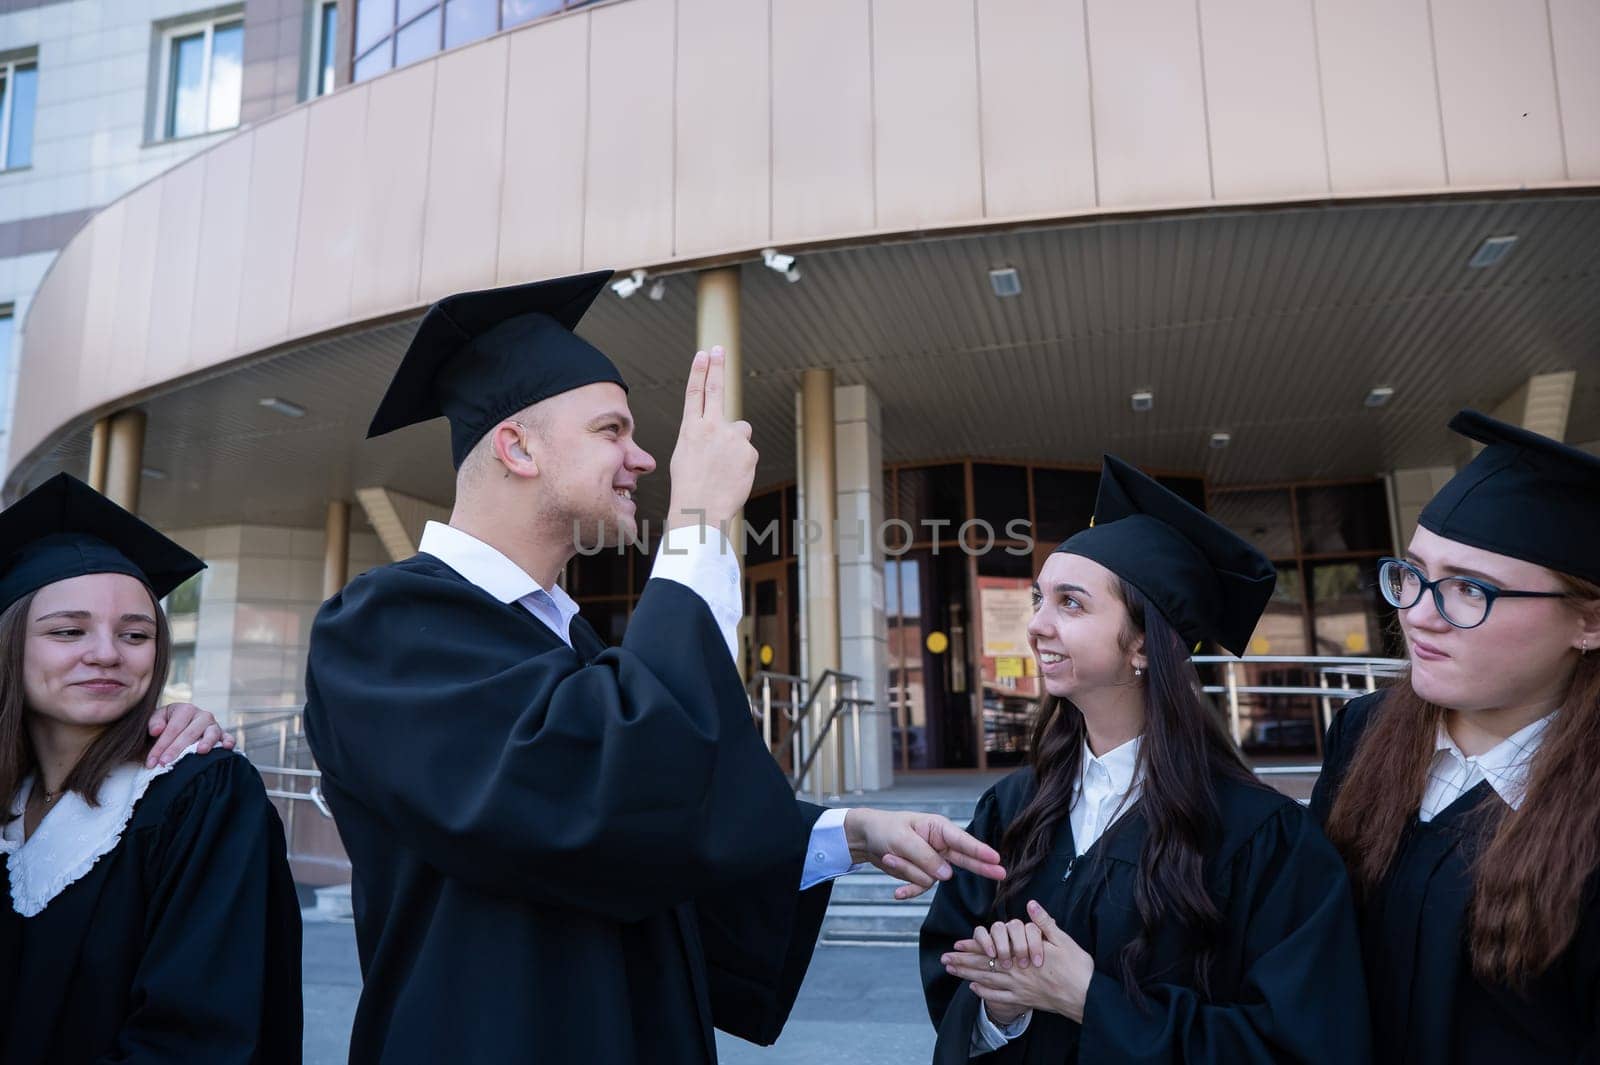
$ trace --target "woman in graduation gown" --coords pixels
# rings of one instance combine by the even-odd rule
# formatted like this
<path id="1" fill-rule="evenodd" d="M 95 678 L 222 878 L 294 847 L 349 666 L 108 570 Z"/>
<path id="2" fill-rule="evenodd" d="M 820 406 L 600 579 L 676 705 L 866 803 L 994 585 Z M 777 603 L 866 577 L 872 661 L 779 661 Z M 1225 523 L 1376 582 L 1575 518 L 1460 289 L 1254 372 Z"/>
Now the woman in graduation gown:
<path id="1" fill-rule="evenodd" d="M 301 1057 L 300 921 L 281 823 L 247 760 L 223 749 L 202 755 L 189 748 L 171 764 L 146 767 L 146 721 L 160 693 L 170 655 L 170 635 L 157 601 L 204 566 L 194 556 L 79 482 L 61 474 L 0 514 L 0 852 L 5 855 L 5 902 L 0 904 L 0 1060 L 10 1065 L 74 1065 L 93 1062 L 294 1063 Z"/>
<path id="2" fill-rule="evenodd" d="M 1385 1063 L 1600 1062 L 1600 731 L 1600 459 L 1467 410 L 1450 427 L 1486 446 L 1425 508 L 1404 558 L 1380 564 L 1380 589 L 1398 611 L 1410 654 L 1410 673 L 1391 689 L 1350 704 L 1334 721 L 1312 806 L 1348 862 L 1356 890 L 1378 1058 Z"/>
<path id="3" fill-rule="evenodd" d="M 921 933 L 921 967 L 929 1010 L 938 1031 L 935 1061 L 1098 1062 L 1358 1063 L 1369 1059 L 1366 1003 L 1348 881 L 1338 856 L 1300 805 L 1256 781 L 1204 698 L 1188 653 L 1202 639 L 1241 652 L 1274 588 L 1275 570 L 1254 548 L 1134 468 L 1107 455 L 1092 527 L 1063 543 L 1040 568 L 1029 635 L 1047 695 L 1032 733 L 1029 766 L 1003 779 L 981 798 L 971 832 L 999 849 L 1009 876 L 999 887 L 959 872 L 939 889 Z"/>

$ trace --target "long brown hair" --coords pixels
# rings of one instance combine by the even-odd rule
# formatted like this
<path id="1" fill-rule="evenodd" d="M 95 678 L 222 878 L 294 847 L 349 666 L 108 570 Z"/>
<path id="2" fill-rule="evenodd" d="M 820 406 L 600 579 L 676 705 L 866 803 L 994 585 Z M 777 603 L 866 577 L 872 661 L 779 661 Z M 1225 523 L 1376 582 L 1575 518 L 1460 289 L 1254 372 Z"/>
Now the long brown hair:
<path id="1" fill-rule="evenodd" d="M 0 612 L 0 821 L 10 820 L 10 808 L 23 781 L 37 769 L 37 759 L 25 725 L 27 710 L 24 676 L 24 663 L 30 611 L 35 598 L 32 593 Z M 69 773 L 61 790 L 78 792 L 90 806 L 98 805 L 98 790 L 111 770 L 122 763 L 142 761 L 153 741 L 146 726 L 159 701 L 169 667 L 171 640 L 167 620 L 152 589 L 147 586 L 156 623 L 156 652 L 149 687 L 139 702 L 94 739 Z"/>
<path id="2" fill-rule="evenodd" d="M 1130 995 L 1137 997 L 1137 972 L 1149 949 L 1154 929 L 1168 921 L 1176 923 L 1195 947 L 1195 983 L 1202 993 L 1209 993 L 1209 972 L 1223 918 L 1203 885 L 1204 852 L 1218 835 L 1220 815 L 1213 785 L 1213 773 L 1254 784 L 1255 779 L 1204 696 L 1185 641 L 1137 589 L 1123 580 L 1113 584 L 1130 614 L 1120 640 L 1127 651 L 1142 632 L 1148 661 L 1143 688 L 1145 723 L 1136 772 L 1144 774 L 1139 805 L 1148 828 L 1135 881 L 1135 902 L 1143 925 L 1140 936 L 1122 950 L 1121 978 Z M 999 848 L 1009 872 L 996 897 L 1001 904 L 1021 891 L 1048 857 L 1058 825 L 1069 814 L 1087 730 L 1081 712 L 1069 700 L 1047 696 L 1042 702 L 1029 739 L 1029 763 L 1035 773 L 1036 791 L 1019 815 L 1006 828 Z"/>
<path id="3" fill-rule="evenodd" d="M 1576 936 L 1587 879 L 1600 868 L 1600 794 L 1593 785 L 1594 766 L 1600 765 L 1600 655 L 1582 655 L 1558 712 L 1551 720 L 1530 763 L 1527 788 L 1519 808 L 1501 815 L 1472 869 L 1473 891 L 1468 938 L 1474 970 L 1480 978 L 1520 986 L 1555 962 Z M 1426 789 L 1437 731 L 1446 711 L 1419 696 L 1406 677 L 1388 691 L 1361 738 L 1328 818 L 1327 834 L 1343 854 L 1358 894 L 1372 893 L 1382 882 Z M 1579 611 L 1600 611 L 1600 585 L 1557 573 Z"/>

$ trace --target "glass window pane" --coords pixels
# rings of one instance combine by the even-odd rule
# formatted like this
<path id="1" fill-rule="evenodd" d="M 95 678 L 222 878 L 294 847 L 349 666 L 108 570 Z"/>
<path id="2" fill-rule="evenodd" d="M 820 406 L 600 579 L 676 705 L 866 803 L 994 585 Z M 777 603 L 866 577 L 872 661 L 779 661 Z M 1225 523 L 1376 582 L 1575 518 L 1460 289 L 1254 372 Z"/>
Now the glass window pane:
<path id="1" fill-rule="evenodd" d="M 204 62 L 205 34 L 195 34 L 175 39 L 172 43 L 168 91 L 169 95 L 166 135 L 170 137 L 182 137 L 204 132 L 205 125 Z"/>
<path id="2" fill-rule="evenodd" d="M 439 5 L 439 0 L 398 0 L 397 23 L 403 26 L 411 19 L 422 12 Z"/>
<path id="3" fill-rule="evenodd" d="M 5 167 L 12 168 L 31 165 L 31 154 L 37 86 L 37 68 L 31 65 L 15 68 L 13 83 L 10 87 L 11 103 L 11 123 Z"/>
<path id="4" fill-rule="evenodd" d="M 576 555 L 568 565 L 566 588 L 570 595 L 580 600 L 586 597 L 626 595 L 629 590 L 628 549 L 619 550 L 615 547 L 605 547 L 594 553 Z M 592 543 L 593 535 L 591 524 L 589 537 Z M 594 551 L 592 546 L 586 550 Z"/>
<path id="5" fill-rule="evenodd" d="M 559 12 L 564 6 L 562 0 L 502 0 L 503 28 L 509 28 L 542 16 Z"/>
<path id="6" fill-rule="evenodd" d="M 241 108 L 243 23 L 235 23 L 216 27 L 213 36 L 207 130 L 229 129 L 238 125 Z"/>
<path id="7" fill-rule="evenodd" d="M 1316 564 L 1310 568 L 1316 654 L 1331 656 L 1381 656 L 1396 653 L 1401 649 L 1394 629 L 1395 611 L 1382 598 L 1377 588 L 1376 559 L 1348 562 Z"/>
<path id="8" fill-rule="evenodd" d="M 495 0 L 448 0 L 445 7 L 445 47 L 450 48 L 491 35 L 497 31 Z"/>
<path id="9" fill-rule="evenodd" d="M 320 53 L 318 59 L 318 76 L 315 95 L 321 95 L 332 91 L 335 85 L 337 29 L 337 3 L 325 3 L 322 8 L 320 38 Z"/>
<path id="10" fill-rule="evenodd" d="M 435 54 L 441 49 L 441 13 L 437 8 L 397 32 L 395 42 L 395 66 L 403 66 Z"/>
<path id="11" fill-rule="evenodd" d="M 1075 533 L 1088 527 L 1093 514 L 1099 481 L 1099 472 L 1065 470 L 1035 469 L 1033 473 L 1034 483 L 1034 501 L 1037 525 L 1034 537 L 1040 546 L 1052 549 Z"/>
<path id="12" fill-rule="evenodd" d="M 1297 493 L 1302 549 L 1307 555 L 1362 551 L 1382 552 L 1391 550 L 1387 497 L 1382 481 L 1364 483 L 1299 489 Z"/>
<path id="13" fill-rule="evenodd" d="M 954 540 L 965 517 L 965 488 L 963 467 L 957 464 L 940 466 L 899 469 L 898 474 L 897 498 L 892 512 L 913 527 L 912 538 L 914 542 Z M 892 543 L 899 543 L 897 534 Z"/>
<path id="14" fill-rule="evenodd" d="M 356 15 L 355 51 L 357 55 L 363 55 L 394 28 L 395 0 L 358 0 Z"/>
<path id="15" fill-rule="evenodd" d="M 745 557 L 747 565 L 752 565 L 776 560 L 781 557 L 781 517 L 782 497 L 780 491 L 769 491 L 751 497 L 744 508 L 744 519 L 746 526 Z"/>
<path id="16" fill-rule="evenodd" d="M 987 523 L 995 540 L 1019 539 L 1027 535 L 1026 526 L 1029 517 L 1028 500 L 1028 472 L 1025 466 L 974 464 L 973 470 L 974 490 L 974 517 Z M 989 537 L 981 528 L 973 532 L 974 542 L 980 545 Z M 1012 528 L 1025 531 L 1015 537 L 1008 534 L 1007 527 L 1014 522 L 1018 523 Z"/>
<path id="17" fill-rule="evenodd" d="M 1270 558 L 1279 559 L 1295 557 L 1295 543 L 1289 490 L 1284 489 L 1241 491 L 1219 491 L 1212 494 L 1212 514 L 1222 523 L 1253 544 Z"/>
<path id="18" fill-rule="evenodd" d="M 392 41 L 386 41 L 356 61 L 353 68 L 352 80 L 358 82 L 387 71 L 392 68 Z"/>

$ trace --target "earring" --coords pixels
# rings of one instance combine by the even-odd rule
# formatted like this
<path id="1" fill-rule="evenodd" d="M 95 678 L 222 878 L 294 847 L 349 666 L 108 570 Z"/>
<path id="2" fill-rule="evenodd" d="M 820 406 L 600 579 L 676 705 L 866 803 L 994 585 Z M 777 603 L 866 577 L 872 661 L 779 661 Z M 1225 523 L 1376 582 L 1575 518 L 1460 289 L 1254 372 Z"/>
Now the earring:
<path id="1" fill-rule="evenodd" d="M 1137 677 L 1142 677 L 1144 670 L 1140 667 L 1135 667 L 1133 671 L 1136 678 Z"/>

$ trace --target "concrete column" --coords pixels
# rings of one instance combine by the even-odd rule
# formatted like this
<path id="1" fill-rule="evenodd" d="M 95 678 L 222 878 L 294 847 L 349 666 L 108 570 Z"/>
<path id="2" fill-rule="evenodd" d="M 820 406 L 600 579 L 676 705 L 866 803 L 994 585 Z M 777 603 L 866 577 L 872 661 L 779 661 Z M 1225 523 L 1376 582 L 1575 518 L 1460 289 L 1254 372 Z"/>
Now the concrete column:
<path id="1" fill-rule="evenodd" d="M 1576 371 L 1560 372 L 1534 375 L 1493 411 L 1494 417 L 1559 441 L 1565 440 L 1569 412 L 1576 381 Z"/>
<path id="2" fill-rule="evenodd" d="M 801 441 L 800 488 L 804 535 L 798 538 L 802 585 L 804 591 L 805 675 L 814 683 L 825 670 L 840 670 L 841 660 L 839 613 L 839 568 L 837 522 L 837 484 L 835 458 L 833 371 L 814 369 L 803 372 L 799 424 Z M 822 787 L 828 794 L 837 794 L 842 786 L 838 739 L 833 734 L 813 766 Z M 832 705 L 820 697 L 814 704 L 811 734 L 816 735 Z"/>
<path id="3" fill-rule="evenodd" d="M 738 266 L 701 271 L 697 276 L 696 349 L 709 351 L 714 346 L 721 345 L 725 352 L 725 372 L 724 413 L 731 420 L 743 419 L 743 376 L 740 334 L 740 272 Z M 742 566 L 745 547 L 743 514 L 741 510 L 730 522 L 727 534 Z M 737 637 L 741 652 L 735 656 L 735 665 L 743 676 L 745 656 L 741 651 L 751 640 L 752 618 L 742 616 Z"/>
<path id="4" fill-rule="evenodd" d="M 105 494 L 110 441 L 111 418 L 104 418 L 95 422 L 92 429 L 87 483 L 98 492 Z"/>
<path id="5" fill-rule="evenodd" d="M 351 504 L 345 500 L 333 500 L 328 504 L 325 528 L 325 547 L 322 590 L 323 600 L 329 599 L 343 589 L 348 580 Z"/>
<path id="6" fill-rule="evenodd" d="M 110 419 L 109 442 L 105 493 L 108 498 L 132 513 L 138 512 L 146 418 L 142 410 L 130 409 L 118 413 Z"/>
<path id="7" fill-rule="evenodd" d="M 881 419 L 879 397 L 864 385 L 836 387 L 834 436 L 836 457 L 839 569 L 839 611 L 842 672 L 861 678 L 860 697 L 873 700 L 873 713 L 861 716 L 861 785 L 870 790 L 889 787 L 893 781 L 893 739 L 888 707 L 888 654 L 885 609 L 885 564 L 881 533 L 884 516 Z"/>

